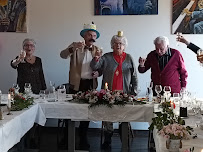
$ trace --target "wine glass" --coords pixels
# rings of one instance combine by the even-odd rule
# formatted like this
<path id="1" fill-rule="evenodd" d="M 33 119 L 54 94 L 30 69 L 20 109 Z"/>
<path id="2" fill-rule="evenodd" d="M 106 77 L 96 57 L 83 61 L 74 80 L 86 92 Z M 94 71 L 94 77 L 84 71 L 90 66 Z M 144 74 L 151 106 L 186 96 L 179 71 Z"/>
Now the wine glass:
<path id="1" fill-rule="evenodd" d="M 15 93 L 17 93 L 18 95 L 19 91 L 20 88 L 18 84 L 13 84 L 13 88 L 15 89 Z"/>
<path id="2" fill-rule="evenodd" d="M 171 91 L 171 87 L 169 86 L 164 86 L 164 91 L 163 89 L 164 93 L 170 93 Z"/>
<path id="3" fill-rule="evenodd" d="M 32 91 L 31 88 L 31 84 L 29 83 L 25 83 L 24 90 L 25 94 L 29 95 Z"/>
<path id="4" fill-rule="evenodd" d="M 21 50 L 21 54 L 22 54 L 24 58 L 23 59 L 21 62 L 21 63 L 25 63 L 26 51 L 25 50 Z"/>
<path id="5" fill-rule="evenodd" d="M 39 94 L 42 99 L 45 99 L 45 90 L 40 90 Z"/>
<path id="6" fill-rule="evenodd" d="M 177 104 L 180 99 L 180 94 L 178 93 L 173 93 L 173 96 L 175 104 Z"/>
<path id="7" fill-rule="evenodd" d="M 195 114 L 198 118 L 201 117 L 201 105 L 202 105 L 201 101 L 197 101 L 196 99 L 194 100 L 193 101 L 193 108 L 192 109 Z"/>
<path id="8" fill-rule="evenodd" d="M 164 86 L 163 92 L 164 90 L 164 96 L 167 101 L 168 101 L 171 95 L 170 91 L 171 93 L 171 87 L 169 86 Z"/>
<path id="9" fill-rule="evenodd" d="M 177 38 L 177 44 L 175 45 L 179 46 L 179 43 L 178 38 L 182 36 L 182 33 L 181 32 L 177 32 L 176 34 Z"/>
<path id="10" fill-rule="evenodd" d="M 200 48 L 197 52 L 197 59 L 200 63 L 200 66 L 203 66 L 203 50 L 201 49 Z"/>
<path id="11" fill-rule="evenodd" d="M 58 95 L 58 101 L 64 100 L 66 97 L 66 90 L 65 85 L 60 85 L 57 91 Z"/>
<path id="12" fill-rule="evenodd" d="M 162 90 L 162 86 L 160 85 L 155 85 L 155 92 L 157 93 L 157 97 L 158 95 L 159 97 Z"/>

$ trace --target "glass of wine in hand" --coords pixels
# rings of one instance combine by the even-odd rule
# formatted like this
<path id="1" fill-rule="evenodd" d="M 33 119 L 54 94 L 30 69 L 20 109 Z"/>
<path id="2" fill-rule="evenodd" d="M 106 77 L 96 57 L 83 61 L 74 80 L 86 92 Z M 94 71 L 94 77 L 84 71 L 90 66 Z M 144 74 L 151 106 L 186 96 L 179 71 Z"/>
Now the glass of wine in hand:
<path id="1" fill-rule="evenodd" d="M 177 38 L 176 37 L 177 41 L 177 44 L 175 45 L 179 46 L 179 41 L 178 40 L 180 36 L 181 38 L 182 34 L 181 32 L 177 32 L 176 34 Z"/>
<path id="2" fill-rule="evenodd" d="M 21 54 L 19 54 L 23 56 L 23 61 L 22 59 L 21 63 L 25 63 L 26 51 L 25 50 L 21 50 Z"/>

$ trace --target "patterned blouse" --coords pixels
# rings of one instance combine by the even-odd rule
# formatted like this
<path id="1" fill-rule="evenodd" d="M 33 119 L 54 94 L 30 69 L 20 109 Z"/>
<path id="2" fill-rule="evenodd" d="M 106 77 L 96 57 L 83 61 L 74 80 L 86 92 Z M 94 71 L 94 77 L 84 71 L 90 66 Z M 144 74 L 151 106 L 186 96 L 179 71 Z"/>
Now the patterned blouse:
<path id="1" fill-rule="evenodd" d="M 32 91 L 35 94 L 39 94 L 40 90 L 44 90 L 46 89 L 46 85 L 44 77 L 42 65 L 41 58 L 37 57 L 36 58 L 35 63 L 31 64 L 32 63 L 28 63 L 25 59 L 25 63 L 20 63 L 16 66 L 14 66 L 12 65 L 13 59 L 11 62 L 11 66 L 15 69 L 17 69 L 17 84 L 18 84 L 20 88 L 19 92 L 24 92 L 24 87 L 25 83 L 31 83 Z M 17 56 L 16 59 L 18 58 Z"/>

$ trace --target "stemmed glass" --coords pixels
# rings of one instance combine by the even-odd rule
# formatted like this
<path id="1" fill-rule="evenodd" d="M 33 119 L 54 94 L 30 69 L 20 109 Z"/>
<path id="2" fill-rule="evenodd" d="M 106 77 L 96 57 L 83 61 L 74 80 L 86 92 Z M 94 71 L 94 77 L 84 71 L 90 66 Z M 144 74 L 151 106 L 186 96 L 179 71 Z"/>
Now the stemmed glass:
<path id="1" fill-rule="evenodd" d="M 197 52 L 197 59 L 200 63 L 200 66 L 203 66 L 203 50 L 201 49 L 200 48 Z"/>
<path id="2" fill-rule="evenodd" d="M 21 50 L 21 54 L 22 54 L 24 58 L 23 59 L 21 62 L 21 63 L 25 63 L 26 51 L 25 50 Z"/>
<path id="3" fill-rule="evenodd" d="M 31 88 L 31 84 L 29 83 L 25 83 L 24 90 L 25 90 L 25 94 L 30 95 L 31 91 L 32 92 Z"/>
<path id="4" fill-rule="evenodd" d="M 40 90 L 39 94 L 42 99 L 45 99 L 45 90 Z"/>
<path id="5" fill-rule="evenodd" d="M 171 87 L 169 86 L 164 86 L 164 91 L 163 89 L 164 93 L 170 93 L 171 91 Z"/>
<path id="6" fill-rule="evenodd" d="M 167 101 L 168 101 L 171 95 L 170 93 L 171 91 L 171 87 L 169 86 L 164 86 L 163 92 L 164 90 L 164 96 L 165 96 Z"/>
<path id="7" fill-rule="evenodd" d="M 157 97 L 158 95 L 159 97 L 162 90 L 162 86 L 160 85 L 155 85 L 155 92 L 157 93 Z"/>
<path id="8" fill-rule="evenodd" d="M 173 93 L 174 102 L 176 103 L 180 100 L 180 96 L 179 93 Z"/>
<path id="9" fill-rule="evenodd" d="M 192 109 L 195 114 L 198 118 L 201 117 L 201 105 L 202 105 L 201 101 L 197 101 L 196 98 L 193 102 L 193 108 Z"/>
<path id="10" fill-rule="evenodd" d="M 182 33 L 181 32 L 177 32 L 176 34 L 177 38 L 177 44 L 175 45 L 179 46 L 179 43 L 178 38 L 182 36 Z"/>
<path id="11" fill-rule="evenodd" d="M 66 98 L 66 90 L 65 85 L 60 85 L 57 91 L 58 95 L 58 101 L 62 100 Z"/>
<path id="12" fill-rule="evenodd" d="M 19 91 L 20 88 L 18 84 L 13 84 L 13 88 L 15 89 L 15 93 L 17 93 L 18 95 Z"/>
<path id="13" fill-rule="evenodd" d="M 162 86 L 160 85 L 155 85 L 155 91 L 157 95 L 157 99 L 159 103 L 161 101 L 160 94 L 162 90 Z"/>

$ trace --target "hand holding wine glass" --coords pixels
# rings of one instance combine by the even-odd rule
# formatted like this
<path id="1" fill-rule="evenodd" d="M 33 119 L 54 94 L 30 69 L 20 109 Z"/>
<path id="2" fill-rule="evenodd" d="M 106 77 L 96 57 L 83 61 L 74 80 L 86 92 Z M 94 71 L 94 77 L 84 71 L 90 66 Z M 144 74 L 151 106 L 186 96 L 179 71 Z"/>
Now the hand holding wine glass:
<path id="1" fill-rule="evenodd" d="M 139 66 L 144 67 L 144 66 L 146 59 L 141 57 L 139 57 Z"/>
<path id="2" fill-rule="evenodd" d="M 26 51 L 25 50 L 21 50 L 20 54 L 19 58 L 20 56 L 21 63 L 25 63 Z"/>
<path id="3" fill-rule="evenodd" d="M 175 45 L 179 46 L 179 43 L 182 36 L 182 33 L 181 32 L 177 32 L 176 34 L 177 36 L 176 41 L 177 39 L 177 44 Z"/>

